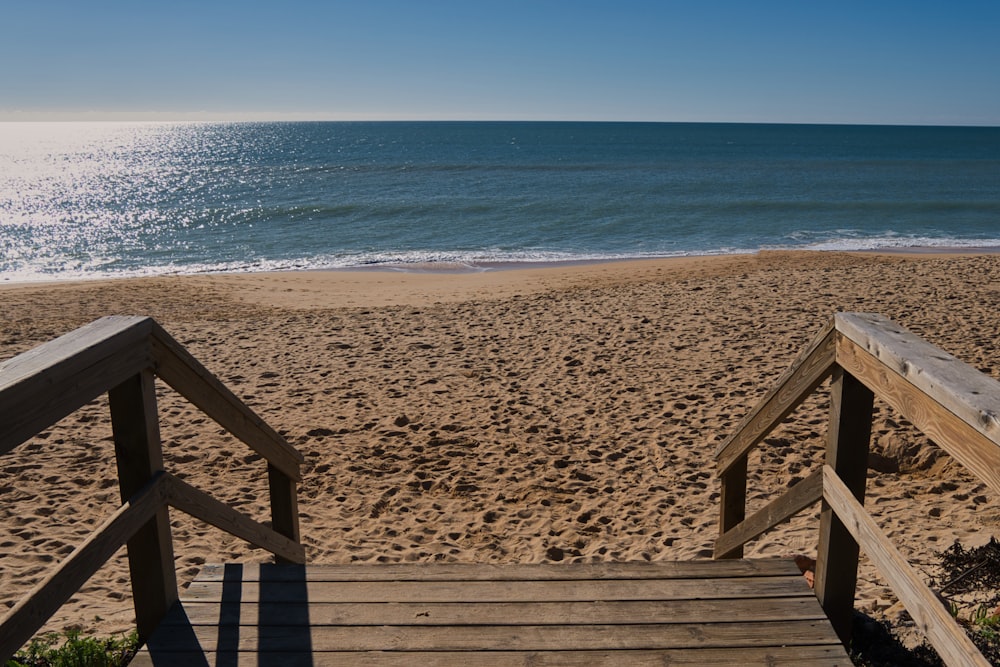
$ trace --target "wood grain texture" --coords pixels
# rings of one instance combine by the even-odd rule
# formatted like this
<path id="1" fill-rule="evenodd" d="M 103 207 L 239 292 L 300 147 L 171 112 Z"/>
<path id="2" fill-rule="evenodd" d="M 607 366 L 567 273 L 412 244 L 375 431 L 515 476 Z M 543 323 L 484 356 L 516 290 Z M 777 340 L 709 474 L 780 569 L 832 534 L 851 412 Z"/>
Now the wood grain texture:
<path id="1" fill-rule="evenodd" d="M 744 544 L 792 517 L 799 512 L 819 501 L 822 496 L 822 470 L 818 469 L 791 488 L 782 495 L 718 538 L 715 544 L 715 558 L 722 558 Z"/>
<path id="2" fill-rule="evenodd" d="M 110 389 L 108 394 L 115 448 L 117 469 L 121 494 L 123 501 L 163 471 L 163 462 L 153 373 L 147 369 Z M 137 529 L 127 542 L 127 551 L 137 630 L 141 640 L 149 636 L 178 597 L 170 522 L 167 505 L 163 504 L 144 525 Z"/>
<path id="3" fill-rule="evenodd" d="M 310 566 L 228 564 L 206 567 L 132 665 L 228 664 L 283 665 L 399 664 L 482 665 L 706 664 L 717 665 L 850 665 L 847 655 L 792 560 L 508 565 L 438 564 Z M 353 602 L 323 602 L 347 596 Z M 731 598 L 740 589 L 747 595 Z"/>
<path id="4" fill-rule="evenodd" d="M 824 465 L 824 498 L 903 603 L 918 627 L 927 637 L 947 665 L 985 667 L 990 665 L 944 606 L 923 582 L 920 576 L 884 535 L 850 490 L 840 479 L 832 467 Z"/>
<path id="5" fill-rule="evenodd" d="M 157 375 L 180 394 L 294 481 L 301 481 L 299 466 L 304 460 L 301 454 L 289 444 L 238 398 L 220 381 L 158 325 L 154 323 L 151 340 Z"/>
<path id="6" fill-rule="evenodd" d="M 743 454 L 724 470 L 719 476 L 720 486 L 720 513 L 719 532 L 720 536 L 731 535 L 731 531 L 743 523 L 746 517 L 747 477 L 748 455 Z M 714 557 L 718 559 L 736 559 L 744 557 L 743 549 L 745 541 L 735 542 L 720 549 L 717 545 L 714 551 Z"/>
<path id="7" fill-rule="evenodd" d="M 251 519 L 245 515 L 198 489 L 175 477 L 168 477 L 167 498 L 170 505 L 250 543 L 258 547 L 265 549 L 289 562 L 304 563 L 305 559 L 304 546 Z"/>
<path id="8" fill-rule="evenodd" d="M 863 504 L 867 480 L 867 465 L 872 426 L 874 396 L 871 390 L 838 366 L 833 375 L 830 392 L 831 402 L 826 452 L 826 464 L 834 469 L 840 479 L 859 502 Z M 820 529 L 815 580 L 816 595 L 844 644 L 849 645 L 853 625 L 854 605 L 860 547 L 825 501 L 820 512 Z"/>
<path id="9" fill-rule="evenodd" d="M 155 657 L 147 652 L 141 653 L 129 664 L 134 667 L 177 665 L 204 667 L 211 665 L 229 665 L 237 667 L 410 667 L 414 664 L 443 667 L 617 667 L 624 665 L 632 667 L 697 666 L 734 667 L 851 667 L 841 648 L 825 646 L 794 646 L 788 647 L 710 649 L 674 649 L 650 651 L 636 650 L 612 651 L 599 650 L 581 651 L 562 650 L 558 651 L 422 652 L 418 654 L 400 651 L 349 652 L 343 651 L 318 653 L 298 651 L 266 653 L 228 651 L 224 652 L 196 651 L 158 652 Z"/>
<path id="10" fill-rule="evenodd" d="M 615 600 L 639 600 L 730 599 L 752 597 L 792 597 L 801 595 L 804 582 L 800 575 L 792 576 L 730 579 L 726 578 L 673 580 L 534 581 L 513 583 L 509 581 L 440 581 L 431 583 L 414 581 L 369 583 L 353 582 L 307 582 L 296 588 L 254 582 L 241 585 L 241 599 L 246 602 L 291 602 L 304 599 L 314 603 L 339 602 L 529 602 Z M 223 583 L 194 581 L 187 590 L 184 599 L 199 601 L 218 599 L 227 586 Z"/>
<path id="11" fill-rule="evenodd" d="M 313 564 L 303 567 L 248 563 L 206 564 L 196 578 L 198 582 L 223 581 L 255 582 L 264 579 L 270 582 L 298 582 L 385 581 L 583 581 L 667 579 L 702 579 L 713 577 L 795 576 L 800 573 L 792 559 L 762 558 L 718 562 L 709 560 L 638 562 L 507 564 L 473 563 L 398 563 L 361 566 L 357 565 Z"/>
<path id="12" fill-rule="evenodd" d="M 1000 492 L 1000 446 L 970 422 L 951 411 L 903 376 L 889 369 L 875 356 L 851 340 L 843 338 L 838 341 L 838 364 L 869 387 L 875 394 L 912 423 L 933 441 L 995 490 Z"/>
<path id="13" fill-rule="evenodd" d="M 295 481 L 274 465 L 269 463 L 267 468 L 268 474 L 268 484 L 271 509 L 271 519 L 273 530 L 297 545 L 300 541 L 300 533 L 297 490 Z M 304 551 L 301 556 L 289 556 L 285 554 L 276 554 L 279 562 L 298 563 L 305 563 Z"/>
<path id="14" fill-rule="evenodd" d="M 238 651 L 252 651 L 262 644 L 267 644 L 271 651 L 293 651 L 306 640 L 314 652 L 402 650 L 413 652 L 432 651 L 560 650 L 570 647 L 576 650 L 620 650 L 685 648 L 764 647 L 773 645 L 778 637 L 782 646 L 808 646 L 839 643 L 826 619 L 797 621 L 688 624 L 589 625 L 529 625 L 516 624 L 447 627 L 374 625 L 370 626 L 309 626 L 307 640 L 287 628 L 257 625 L 241 627 L 235 642 L 229 645 L 219 639 L 221 634 L 215 626 L 195 626 L 194 630 L 201 648 L 211 651 L 231 647 Z M 167 649 L 171 646 L 164 639 L 153 643 Z"/>
<path id="15" fill-rule="evenodd" d="M 596 624 L 616 625 L 650 623 L 712 623 L 731 616 L 735 608 L 744 609 L 748 619 L 759 621 L 801 620 L 823 620 L 825 616 L 807 589 L 800 597 L 712 600 L 665 600 L 558 602 L 517 602 L 484 604 L 455 602 L 443 603 L 416 602 L 387 604 L 375 602 L 309 604 L 309 622 L 314 625 L 364 626 L 369 625 L 501 625 L 515 619 L 530 618 L 533 625 Z M 272 626 L 295 625 L 298 621 L 293 604 L 279 602 L 243 603 L 237 606 L 218 602 L 199 602 L 185 601 L 184 616 L 176 613 L 164 618 L 163 625 L 215 624 L 255 625 L 264 617 Z"/>
<path id="16" fill-rule="evenodd" d="M 148 339 L 153 321 L 148 318 L 134 317 L 105 317 L 0 364 L 0 450 L 3 454 L 123 381 L 153 364 Z"/>
<path id="17" fill-rule="evenodd" d="M 716 460 L 720 474 L 726 471 L 737 461 L 744 456 L 825 380 L 832 370 L 835 360 L 836 351 L 835 344 L 837 336 L 832 318 L 785 373 L 776 382 L 772 389 L 738 426 L 733 434 L 717 449 Z"/>
<path id="18" fill-rule="evenodd" d="M 854 313 L 840 313 L 835 316 L 835 327 L 846 339 L 850 340 L 995 443 L 1000 446 L 1000 381 L 982 373 L 881 315 Z"/>

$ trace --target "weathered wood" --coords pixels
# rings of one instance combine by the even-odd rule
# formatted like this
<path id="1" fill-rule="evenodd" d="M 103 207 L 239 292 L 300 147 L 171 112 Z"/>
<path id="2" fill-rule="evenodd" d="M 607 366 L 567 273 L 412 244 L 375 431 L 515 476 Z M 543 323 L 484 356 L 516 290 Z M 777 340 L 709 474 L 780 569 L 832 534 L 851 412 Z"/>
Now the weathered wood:
<path id="1" fill-rule="evenodd" d="M 271 508 L 272 528 L 277 532 L 297 544 L 300 540 L 298 507 L 296 482 L 283 473 L 280 469 L 269 463 L 268 468 L 269 493 Z M 304 549 L 299 556 L 289 556 L 285 554 L 277 554 L 278 562 L 297 563 L 305 563 Z"/>
<path id="2" fill-rule="evenodd" d="M 973 424 L 948 409 L 907 379 L 921 377 L 919 372 L 912 369 L 906 377 L 890 370 L 875 356 L 851 340 L 843 338 L 838 342 L 838 363 L 869 387 L 882 399 L 947 452 L 995 490 L 1000 492 L 1000 446 Z M 913 369 L 917 368 L 915 359 Z"/>
<path id="3" fill-rule="evenodd" d="M 796 576 L 800 571 L 791 559 L 783 558 L 751 559 L 719 561 L 703 560 L 677 561 L 574 563 L 501 564 L 479 563 L 400 563 L 371 566 L 324 564 L 310 564 L 304 568 L 295 566 L 278 566 L 271 564 L 208 564 L 198 573 L 197 582 L 232 581 L 255 582 L 263 577 L 269 582 L 296 581 L 328 582 L 351 581 L 545 581 L 556 580 L 565 581 L 634 579 L 702 579 L 714 577 Z"/>
<path id="4" fill-rule="evenodd" d="M 878 315 L 836 314 L 827 330 L 786 374 L 717 452 L 723 494 L 737 488 L 725 475 L 734 470 L 743 479 L 746 453 L 819 383 L 812 381 L 831 370 L 836 374 L 831 389 L 831 419 L 823 488 L 831 474 L 857 507 L 858 516 L 870 520 L 860 507 L 864 497 L 873 400 L 876 394 L 997 491 L 1000 491 L 1000 384 Z M 849 527 L 824 492 L 815 591 L 842 640 L 849 640 L 859 550 L 856 525 Z M 724 501 L 716 554 L 720 557 L 737 552 L 743 535 L 731 530 L 736 510 Z M 908 585 L 899 568 L 910 567 L 901 559 L 881 558 L 876 564 L 887 579 Z M 941 611 L 933 597 L 922 599 L 923 592 L 911 598 Z"/>
<path id="5" fill-rule="evenodd" d="M 266 641 L 271 651 L 294 651 L 306 640 L 314 652 L 335 651 L 376 651 L 383 650 L 436 651 L 557 650 L 568 647 L 578 650 L 609 650 L 747 647 L 773 646 L 779 637 L 781 646 L 809 646 L 836 643 L 837 639 L 826 619 L 820 621 L 742 622 L 693 624 L 577 625 L 542 625 L 456 626 L 446 628 L 423 626 L 309 626 L 307 634 L 291 633 L 287 627 L 241 626 L 233 645 L 226 646 L 215 626 L 194 626 L 194 631 L 203 650 L 214 651 L 220 647 L 250 652 Z M 159 637 L 152 645 L 167 652 L 171 647 L 167 637 Z"/>
<path id="6" fill-rule="evenodd" d="M 832 318 L 806 349 L 776 383 L 774 387 L 740 424 L 734 433 L 717 450 L 716 459 L 719 472 L 723 473 L 744 456 L 826 379 L 832 370 L 836 355 L 835 342 L 837 337 Z"/>
<path id="7" fill-rule="evenodd" d="M 422 652 L 418 654 L 404 651 L 336 652 L 319 653 L 296 651 L 263 654 L 256 652 L 204 652 L 200 651 L 141 653 L 130 663 L 130 667 L 224 665 L 238 667 L 411 667 L 415 664 L 445 667 L 618 667 L 625 665 L 632 667 L 694 666 L 733 667 L 843 667 L 851 665 L 845 658 L 842 648 L 826 646 L 777 646 L 764 648 L 639 650 L 609 651 L 592 650 L 586 651 L 556 651 Z"/>
<path id="8" fill-rule="evenodd" d="M 208 567 L 200 574 L 136 660 L 134 665 L 228 664 L 440 664 L 445 665 L 740 664 L 849 665 L 849 659 L 792 560 L 724 561 L 671 563 L 605 563 L 513 565 L 443 564 L 349 565 L 229 565 Z M 326 602 L 331 599 L 352 599 L 348 603 Z M 732 597 L 741 588 L 747 595 Z"/>
<path id="9" fill-rule="evenodd" d="M 0 621 L 0 662 L 4 663 L 15 652 L 112 556 L 119 550 L 140 527 L 147 523 L 165 503 L 165 479 L 161 472 L 96 528 L 93 533 L 10 610 Z"/>
<path id="10" fill-rule="evenodd" d="M 746 514 L 746 496 L 748 455 L 744 453 L 723 471 L 720 475 L 720 521 L 719 530 L 720 536 L 726 535 L 744 521 Z M 728 548 L 720 549 L 717 544 L 715 551 L 715 557 L 719 559 L 737 559 L 743 557 L 743 546 L 745 541 L 732 544 Z"/>
<path id="11" fill-rule="evenodd" d="M 164 471 L 153 375 L 150 371 L 144 371 L 108 391 L 120 489 L 123 501 L 132 496 L 158 473 Z M 163 504 L 144 526 L 139 528 L 128 541 L 127 548 L 137 629 L 141 641 L 149 636 L 178 597 L 168 510 Z"/>
<path id="12" fill-rule="evenodd" d="M 347 603 L 310 603 L 307 617 L 311 625 L 500 625 L 527 618 L 535 625 L 671 623 L 715 623 L 735 616 L 738 610 L 742 621 L 821 620 L 826 618 L 811 592 L 803 587 L 801 597 L 699 600 L 664 600 L 553 602 L 514 602 L 485 604 L 452 602 L 442 603 L 414 602 L 389 604 L 373 602 Z M 183 614 L 169 613 L 161 625 L 254 625 L 263 621 L 272 626 L 293 625 L 301 622 L 301 616 L 296 614 L 295 603 L 275 602 L 242 603 L 237 606 L 224 603 L 184 601 Z"/>
<path id="13" fill-rule="evenodd" d="M 102 394 L 108 389 L 153 364 L 147 339 L 152 326 L 152 319 L 133 317 L 105 317 L 11 359 L 0 363 L 0 438 L 0 454 L 4 454 L 19 444 Z"/>
<path id="14" fill-rule="evenodd" d="M 818 501 L 822 498 L 822 470 L 818 469 L 782 495 L 727 532 L 720 535 L 715 544 L 715 558 L 724 558 L 738 549 L 741 551 L 744 544 L 783 522 Z"/>
<path id="15" fill-rule="evenodd" d="M 946 664 L 953 665 L 988 667 L 989 663 L 978 650 L 941 602 L 923 582 L 920 576 L 885 536 L 831 466 L 824 466 L 824 498 L 894 591 Z"/>
<path id="16" fill-rule="evenodd" d="M 854 313 L 840 313 L 835 316 L 835 328 L 846 338 L 856 344 L 981 433 L 994 443 L 1000 446 L 1000 381 L 982 373 L 881 315 Z"/>
<path id="17" fill-rule="evenodd" d="M 155 477 L 159 479 L 158 494 L 169 488 L 178 503 L 208 517 L 209 521 L 276 553 L 285 560 L 304 561 L 304 551 L 298 541 L 295 479 L 299 479 L 300 455 L 148 317 L 107 317 L 0 364 L 0 455 L 103 393 L 108 392 L 122 500 L 133 496 Z M 163 473 L 153 373 L 158 371 L 195 404 L 269 460 L 274 532 Z M 177 593 L 167 504 L 161 503 L 126 538 L 139 637 L 146 638 L 177 599 Z M 47 587 L 22 600 L 5 622 L 2 646 L 18 644 L 33 633 L 89 576 L 72 574 L 94 566 L 90 559 L 112 542 L 99 534 L 85 541 L 83 556 L 73 556 L 68 567 L 62 567 L 43 583 Z M 126 513 L 134 524 L 136 512 Z M 106 560 L 121 544 L 102 557 Z"/>
<path id="18" fill-rule="evenodd" d="M 874 399 L 873 393 L 856 379 L 838 367 L 831 382 L 831 403 L 826 452 L 826 465 L 833 469 L 858 501 L 863 504 L 867 477 L 867 462 L 870 445 Z M 820 514 L 820 529 L 815 582 L 816 595 L 844 644 L 849 644 L 853 621 L 853 613 L 859 555 L 859 546 L 830 507 L 824 502 Z"/>
<path id="19" fill-rule="evenodd" d="M 416 581 L 384 582 L 305 582 L 299 587 L 276 586 L 268 583 L 248 582 L 240 586 L 241 600 L 245 602 L 299 602 L 307 599 L 310 603 L 348 602 L 545 602 L 609 600 L 640 600 L 729 599 L 753 597 L 793 597 L 801 595 L 804 582 L 800 575 L 782 577 L 690 579 L 614 580 L 589 581 L 582 585 L 579 581 L 449 581 L 424 582 Z M 194 581 L 187 590 L 184 599 L 195 601 L 218 600 L 227 583 Z"/>
<path id="20" fill-rule="evenodd" d="M 305 553 L 302 545 L 249 518 L 245 515 L 198 489 L 175 477 L 169 476 L 167 485 L 168 493 L 167 498 L 170 505 L 248 542 L 256 546 L 267 550 L 290 562 L 302 563 L 305 559 Z"/>
<path id="21" fill-rule="evenodd" d="M 166 383 L 290 478 L 301 482 L 299 467 L 304 460 L 301 454 L 289 444 L 238 398 L 210 372 L 158 325 L 154 321 L 151 340 L 157 375 Z"/>

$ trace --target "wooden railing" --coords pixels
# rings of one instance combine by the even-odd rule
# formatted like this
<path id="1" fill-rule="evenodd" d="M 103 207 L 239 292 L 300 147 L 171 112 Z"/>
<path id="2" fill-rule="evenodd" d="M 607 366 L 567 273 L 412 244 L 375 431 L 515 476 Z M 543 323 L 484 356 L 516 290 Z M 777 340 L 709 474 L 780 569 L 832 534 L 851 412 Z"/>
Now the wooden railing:
<path id="1" fill-rule="evenodd" d="M 1000 491 L 1000 383 L 919 338 L 880 315 L 842 313 L 836 315 L 716 453 L 721 486 L 720 535 L 715 544 L 715 558 L 741 558 L 744 544 L 818 501 L 822 501 L 815 592 L 843 642 L 849 642 L 860 548 L 886 579 L 917 624 L 948 665 L 990 665 L 948 611 L 863 509 L 874 400 L 876 395 L 996 491 Z M 827 378 L 832 376 L 830 417 L 825 465 L 751 516 L 746 518 L 747 455 Z"/>
<path id="2" fill-rule="evenodd" d="M 124 544 L 127 551 L 138 635 L 144 642 L 178 596 L 168 509 L 169 505 L 273 553 L 279 561 L 301 563 L 306 559 L 299 538 L 296 482 L 300 481 L 301 455 L 150 318 L 134 317 L 106 317 L 0 364 L 0 456 L 99 396 L 108 393 L 122 505 L 23 599 L 0 619 L 0 662 L 4 662 L 25 642 Z M 272 527 L 257 522 L 163 470 L 154 377 L 161 379 L 267 461 Z"/>

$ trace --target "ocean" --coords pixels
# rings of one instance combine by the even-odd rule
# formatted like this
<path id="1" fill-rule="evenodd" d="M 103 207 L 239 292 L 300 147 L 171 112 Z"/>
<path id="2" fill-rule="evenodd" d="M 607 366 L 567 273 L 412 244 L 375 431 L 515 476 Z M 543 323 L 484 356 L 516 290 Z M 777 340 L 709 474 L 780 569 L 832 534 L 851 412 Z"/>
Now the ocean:
<path id="1" fill-rule="evenodd" d="M 368 267 L 482 270 L 525 263 L 742 253 L 768 249 L 837 250 L 986 247 L 1000 249 L 1000 128 L 663 123 L 478 122 L 110 123 L 0 123 L 0 279 L 7 282 L 190 273 Z"/>

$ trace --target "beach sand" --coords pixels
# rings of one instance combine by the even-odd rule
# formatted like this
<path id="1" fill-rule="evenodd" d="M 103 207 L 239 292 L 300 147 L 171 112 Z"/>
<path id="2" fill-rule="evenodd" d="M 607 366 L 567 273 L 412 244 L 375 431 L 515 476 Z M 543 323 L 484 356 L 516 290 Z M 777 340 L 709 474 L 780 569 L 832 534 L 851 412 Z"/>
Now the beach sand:
<path id="1" fill-rule="evenodd" d="M 719 492 L 713 456 L 716 449 L 835 311 L 880 312 L 989 375 L 1000 378 L 1000 255 L 901 255 L 767 252 L 753 255 L 562 266 L 480 273 L 320 272 L 176 277 L 0 287 L 0 359 L 8 358 L 106 314 L 151 315 L 306 456 L 300 495 L 301 529 L 309 560 L 323 563 L 441 561 L 514 563 L 709 558 L 717 534 Z M 0 459 L 0 602 L 10 607 L 118 505 L 118 489 L 106 402 L 101 398 Z M 878 470 L 870 470 L 867 507 L 917 569 L 929 572 L 937 553 L 959 539 L 967 546 L 981 544 L 1000 531 L 997 496 L 946 457 L 878 401 L 873 443 Z M 260 520 L 268 518 L 265 468 L 257 456 L 163 386 L 158 397 L 167 469 Z M 824 386 L 750 458 L 750 506 L 759 507 L 821 464 L 828 409 Z M 131 629 L 133 618 L 124 549 L 48 625 L 104 633 Z M 267 554 L 172 510 L 178 578 L 185 586 L 205 562 L 268 560 Z M 747 556 L 815 555 L 818 525 L 814 509 L 747 546 Z M 865 561 L 858 593 L 860 609 L 878 614 L 894 599 Z"/>

